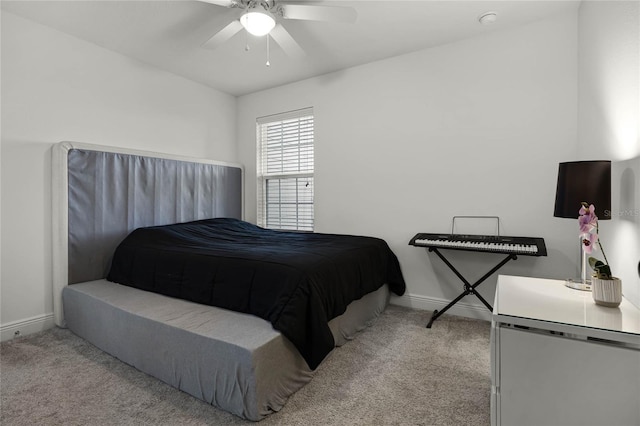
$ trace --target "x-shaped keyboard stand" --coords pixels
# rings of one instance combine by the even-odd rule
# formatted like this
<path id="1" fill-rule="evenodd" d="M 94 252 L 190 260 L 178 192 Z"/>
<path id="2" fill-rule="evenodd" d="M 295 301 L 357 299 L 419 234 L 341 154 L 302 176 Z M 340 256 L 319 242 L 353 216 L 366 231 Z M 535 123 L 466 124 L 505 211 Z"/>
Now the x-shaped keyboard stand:
<path id="1" fill-rule="evenodd" d="M 430 328 L 435 320 L 453 306 L 464 297 L 470 294 L 474 294 L 490 311 L 493 311 L 492 306 L 474 289 L 509 261 L 518 259 L 516 254 L 510 254 L 488 272 L 484 276 L 477 280 L 474 284 L 470 284 L 466 278 L 462 276 L 458 270 L 441 254 L 438 248 L 434 247 L 430 247 L 428 252 L 435 252 L 442 260 L 456 275 L 464 284 L 464 291 L 444 308 L 440 311 L 436 310 L 434 311 L 430 320 L 426 326 L 426 328 Z"/>

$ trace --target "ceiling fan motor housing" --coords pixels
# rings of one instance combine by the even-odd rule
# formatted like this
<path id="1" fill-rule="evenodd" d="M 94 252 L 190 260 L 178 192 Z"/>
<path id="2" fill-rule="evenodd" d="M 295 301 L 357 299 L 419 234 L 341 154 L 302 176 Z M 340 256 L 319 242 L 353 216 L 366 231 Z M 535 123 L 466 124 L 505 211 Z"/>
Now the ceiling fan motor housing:
<path id="1" fill-rule="evenodd" d="M 267 11 L 273 12 L 272 8 L 275 9 L 275 0 L 232 0 L 229 7 L 236 8 L 241 8 L 247 10 L 256 8 L 261 5 L 263 9 Z"/>

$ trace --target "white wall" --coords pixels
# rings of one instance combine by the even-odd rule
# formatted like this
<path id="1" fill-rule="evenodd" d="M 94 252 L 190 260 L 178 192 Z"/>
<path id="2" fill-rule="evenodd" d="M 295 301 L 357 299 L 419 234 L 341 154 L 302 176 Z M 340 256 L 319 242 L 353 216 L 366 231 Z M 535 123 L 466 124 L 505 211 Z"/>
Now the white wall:
<path id="1" fill-rule="evenodd" d="M 638 275 L 638 263 L 640 259 L 640 1 L 587 1 L 581 3 L 579 11 L 579 88 L 578 121 L 579 159 L 612 159 L 612 221 L 601 222 L 600 237 L 614 274 L 622 279 L 624 296 L 640 308 L 640 279 Z"/>
<path id="2" fill-rule="evenodd" d="M 154 68 L 9 13 L 2 12 L 2 132 L 1 151 L 2 213 L 1 325 L 3 339 L 15 330 L 28 331 L 52 324 L 51 243 L 51 227 L 50 152 L 52 144 L 66 140 L 133 148 L 236 162 L 235 137 L 235 97 Z"/>
<path id="3" fill-rule="evenodd" d="M 504 235 L 545 237 L 550 256 L 543 258 L 522 257 L 503 268 L 502 273 L 548 277 L 578 276 L 578 243 L 574 228 L 567 220 L 552 217 L 558 162 L 571 160 L 576 156 L 577 74 L 577 18 L 575 12 L 522 27 L 396 57 L 240 97 L 237 106 L 238 157 L 246 169 L 246 216 L 255 221 L 255 117 L 311 106 L 316 110 L 316 231 L 350 233 L 384 237 L 398 256 L 408 285 L 409 296 L 395 302 L 431 309 L 458 295 L 463 286 L 434 254 L 406 245 L 416 232 L 448 232 L 453 215 L 499 215 Z M 473 281 L 481 276 L 503 257 L 462 253 L 450 256 Z M 492 303 L 496 276 L 478 289 Z M 479 230 L 468 223 L 462 233 Z M 464 302 L 479 306 L 477 299 L 468 297 Z M 489 312 L 482 306 L 476 312 L 484 316 Z"/>
<path id="4" fill-rule="evenodd" d="M 447 232 L 452 215 L 500 215 L 503 234 L 543 236 L 550 256 L 538 259 L 523 256 L 500 271 L 504 273 L 556 278 L 577 275 L 578 251 L 574 227 L 569 220 L 552 218 L 557 162 L 579 159 L 610 158 L 614 160 L 614 212 L 631 212 L 603 225 L 602 235 L 616 274 L 623 278 L 627 298 L 638 292 L 637 267 L 640 233 L 638 222 L 640 147 L 638 136 L 638 2 L 583 2 L 577 18 L 574 14 L 548 19 L 530 25 L 380 61 L 250 95 L 238 99 L 143 64 L 3 11 L 2 16 L 2 127 L 1 163 L 2 207 L 1 327 L 3 334 L 25 324 L 39 326 L 51 319 L 50 147 L 59 140 L 72 140 L 243 162 L 246 169 L 246 215 L 255 222 L 255 117 L 314 105 L 316 113 L 317 198 L 316 231 L 373 235 L 386 239 L 398 255 L 408 283 L 409 296 L 397 302 L 432 309 L 460 293 L 461 285 L 433 254 L 406 245 L 415 232 Z M 472 281 L 501 257 L 461 253 L 451 256 Z M 494 276 L 479 289 L 491 303 L 495 284 Z M 480 303 L 470 296 L 464 300 L 468 309 L 457 313 L 470 314 Z M 481 229 L 468 222 L 462 231 Z M 483 306 L 475 313 L 485 315 Z"/>

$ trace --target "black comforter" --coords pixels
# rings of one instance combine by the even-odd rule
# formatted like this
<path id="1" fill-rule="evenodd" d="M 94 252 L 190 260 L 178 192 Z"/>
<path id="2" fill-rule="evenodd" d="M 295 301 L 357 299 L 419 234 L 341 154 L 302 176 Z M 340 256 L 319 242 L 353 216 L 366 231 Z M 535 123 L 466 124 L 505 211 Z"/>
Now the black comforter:
<path id="1" fill-rule="evenodd" d="M 344 312 L 348 304 L 387 283 L 395 294 L 402 295 L 405 290 L 405 283 L 396 257 L 384 240 L 370 237 L 277 231 L 264 229 L 237 219 L 218 218 L 180 224 L 136 229 L 117 247 L 108 277 L 110 281 L 174 297 L 255 315 L 267 320 L 294 344 L 311 368 L 315 369 L 335 345 L 327 322 Z"/>

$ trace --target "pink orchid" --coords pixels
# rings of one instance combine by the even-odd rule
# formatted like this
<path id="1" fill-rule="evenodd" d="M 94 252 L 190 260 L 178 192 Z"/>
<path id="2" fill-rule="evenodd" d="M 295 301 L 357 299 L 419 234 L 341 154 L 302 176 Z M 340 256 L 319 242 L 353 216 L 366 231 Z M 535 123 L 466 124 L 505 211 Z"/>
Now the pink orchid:
<path id="1" fill-rule="evenodd" d="M 598 234 L 596 233 L 585 233 L 582 237 L 582 245 L 584 252 L 590 254 L 593 250 L 597 241 L 598 241 Z"/>
<path id="2" fill-rule="evenodd" d="M 587 209 L 583 204 L 579 211 L 579 225 L 581 233 L 589 233 L 597 228 L 597 222 L 598 218 L 595 214 L 595 208 L 593 204 L 590 204 Z"/>
<path id="3" fill-rule="evenodd" d="M 595 212 L 595 206 L 592 204 L 587 206 L 586 203 L 583 203 L 581 206 L 580 210 L 579 208 L 579 215 L 583 215 L 587 214 L 587 212 L 591 213 L 591 214 Z"/>
<path id="4" fill-rule="evenodd" d="M 612 276 L 610 267 L 599 237 L 598 218 L 595 214 L 595 208 L 593 204 L 589 205 L 583 202 L 579 212 L 578 222 L 579 222 L 581 246 L 585 254 L 591 254 L 598 244 L 604 258 L 604 262 L 589 256 L 589 263 L 596 273 L 594 276 L 603 279 L 611 279 Z"/>

